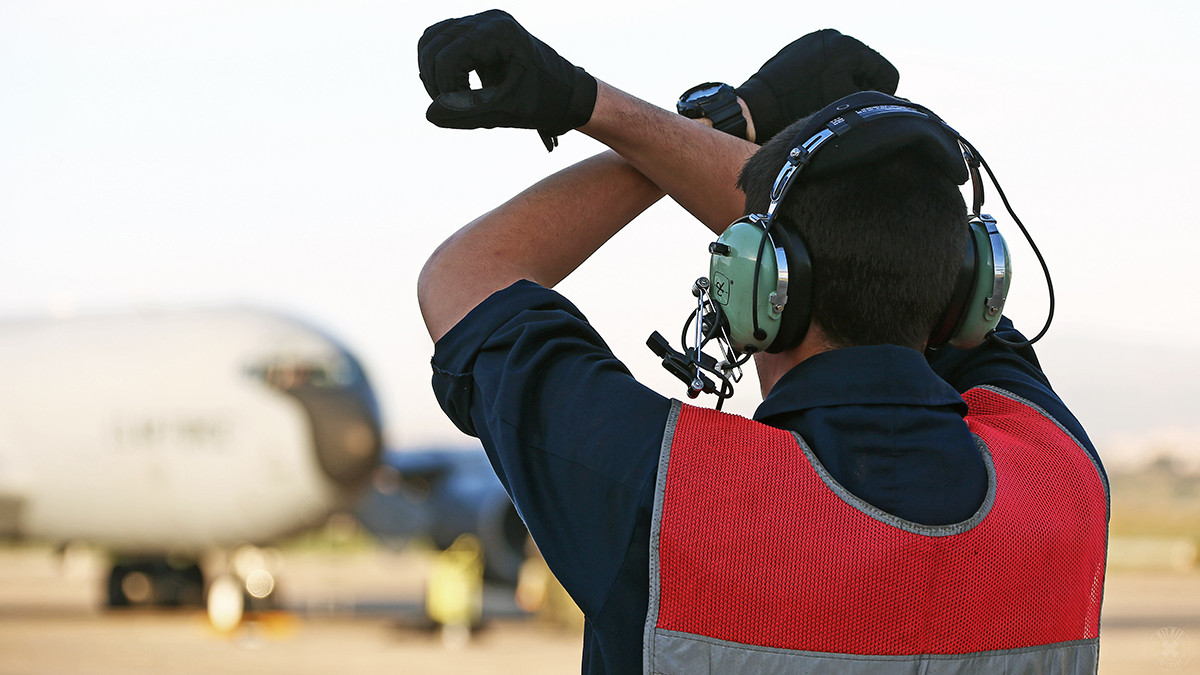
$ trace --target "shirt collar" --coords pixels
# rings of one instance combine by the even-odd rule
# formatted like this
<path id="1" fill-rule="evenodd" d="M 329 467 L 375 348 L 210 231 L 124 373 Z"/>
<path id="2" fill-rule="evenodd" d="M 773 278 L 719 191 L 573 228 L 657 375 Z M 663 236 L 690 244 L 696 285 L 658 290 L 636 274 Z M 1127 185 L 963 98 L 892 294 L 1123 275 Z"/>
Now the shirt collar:
<path id="1" fill-rule="evenodd" d="M 930 368 L 923 354 L 914 349 L 891 345 L 873 345 L 835 349 L 815 355 L 801 362 L 782 376 L 755 412 L 754 420 L 766 422 L 772 417 L 814 408 L 844 405 L 906 405 L 932 407 L 953 406 L 964 417 L 968 409 L 960 395 Z"/>

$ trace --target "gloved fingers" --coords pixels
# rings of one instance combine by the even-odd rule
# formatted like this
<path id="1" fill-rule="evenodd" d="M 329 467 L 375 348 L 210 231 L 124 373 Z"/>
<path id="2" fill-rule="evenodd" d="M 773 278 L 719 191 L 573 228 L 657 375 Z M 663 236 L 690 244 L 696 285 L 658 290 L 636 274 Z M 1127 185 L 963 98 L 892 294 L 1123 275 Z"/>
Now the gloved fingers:
<path id="1" fill-rule="evenodd" d="M 831 68 L 846 73 L 847 77 L 846 90 L 839 95 L 847 95 L 857 90 L 874 90 L 893 95 L 898 84 L 899 74 L 895 67 L 884 57 L 876 51 L 853 37 L 830 31 L 835 34 L 825 36 L 824 49 Z"/>
<path id="2" fill-rule="evenodd" d="M 854 85 L 860 90 L 874 90 L 893 96 L 898 86 L 899 76 L 898 71 L 885 57 L 871 50 L 861 54 L 861 60 L 852 77 Z"/>
<path id="3" fill-rule="evenodd" d="M 525 71 L 524 65 L 514 64 L 509 68 L 511 76 L 497 86 L 486 86 L 477 90 L 460 90 L 443 93 L 433 100 L 426 111 L 426 119 L 440 128 L 468 129 L 522 126 L 522 116 L 530 114 L 521 104 L 522 97 L 514 93 L 520 88 Z"/>
<path id="4" fill-rule="evenodd" d="M 440 95 L 430 103 L 426 112 L 426 119 L 438 127 L 464 129 L 479 128 L 493 128 L 495 124 L 480 124 L 478 119 L 480 111 L 494 98 L 495 90 L 487 87 L 487 89 L 449 92 Z"/>
<path id="5" fill-rule="evenodd" d="M 783 61 L 791 61 L 796 62 L 788 65 L 796 66 L 799 62 L 821 57 L 821 53 L 828 45 L 830 41 L 843 36 L 837 29 L 827 28 L 808 33 L 785 46 L 774 56 L 766 61 L 760 69 L 760 71 L 775 63 Z"/>
<path id="6" fill-rule="evenodd" d="M 894 94 L 899 79 L 898 72 L 883 57 L 875 58 L 865 52 L 838 60 L 826 69 L 819 81 L 820 105 L 824 106 L 840 98 L 860 91 L 873 90 L 888 94 Z"/>
<path id="7" fill-rule="evenodd" d="M 420 78 L 429 96 L 435 99 L 441 92 L 438 87 L 436 75 L 438 68 L 439 57 L 446 46 L 469 31 L 469 27 L 464 25 L 465 19 L 448 19 L 427 28 L 418 42 L 418 65 Z"/>
<path id="8" fill-rule="evenodd" d="M 494 44 L 482 38 L 484 31 L 475 31 L 470 34 L 462 34 L 455 36 L 444 36 L 432 42 L 423 56 L 425 60 L 421 70 L 423 81 L 432 98 L 448 92 L 464 90 L 469 88 L 469 72 L 492 68 L 498 59 Z"/>
<path id="9" fill-rule="evenodd" d="M 500 47 L 511 48 L 514 42 L 520 42 L 525 33 L 511 16 L 500 10 L 490 10 L 468 17 L 443 21 L 427 29 L 418 42 L 418 65 L 421 79 L 430 97 L 434 98 L 446 92 L 463 90 L 469 87 L 469 73 L 474 70 L 480 73 L 482 79 L 485 72 L 495 72 L 502 67 Z"/>
<path id="10" fill-rule="evenodd" d="M 512 63 L 524 61 L 523 55 L 517 54 L 506 55 L 503 53 L 512 51 L 501 47 L 500 49 L 501 59 L 477 64 L 475 70 L 483 87 L 498 87 L 511 76 L 510 72 Z"/>

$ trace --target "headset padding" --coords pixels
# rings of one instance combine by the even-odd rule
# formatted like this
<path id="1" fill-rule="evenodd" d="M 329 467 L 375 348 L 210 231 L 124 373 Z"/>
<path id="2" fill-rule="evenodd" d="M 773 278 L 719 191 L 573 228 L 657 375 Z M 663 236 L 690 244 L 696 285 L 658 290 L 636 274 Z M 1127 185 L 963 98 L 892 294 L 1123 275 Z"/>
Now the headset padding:
<path id="1" fill-rule="evenodd" d="M 812 262 L 806 246 L 798 234 L 789 231 L 780 223 L 775 223 L 771 228 L 770 234 L 774 243 L 784 250 L 788 266 L 788 299 L 781 317 L 779 330 L 775 340 L 765 349 L 769 353 L 778 353 L 798 345 L 803 339 L 808 329 L 811 318 L 812 304 Z M 764 255 L 772 253 L 764 251 Z"/>
<path id="2" fill-rule="evenodd" d="M 979 257 L 973 232 L 968 227 L 963 261 L 956 279 L 955 287 L 950 302 L 931 335 L 927 346 L 934 348 L 941 347 L 948 343 L 955 335 L 956 331 L 962 323 L 967 311 L 967 307 L 974 295 L 975 288 L 978 282 Z"/>
<path id="3" fill-rule="evenodd" d="M 913 148 L 925 155 L 957 184 L 963 185 L 969 177 L 956 134 L 931 111 L 917 104 L 878 92 L 866 91 L 849 95 L 828 105 L 812 115 L 793 137 L 791 147 L 799 146 L 840 118 L 844 120 L 833 125 L 840 132 L 815 152 L 813 162 L 798 176 L 801 181 L 809 181 L 832 175 L 853 167 L 870 163 L 893 154 L 902 149 Z M 875 106 L 897 106 L 921 112 L 922 116 L 907 114 L 873 117 L 867 121 L 859 117 L 855 111 Z"/>

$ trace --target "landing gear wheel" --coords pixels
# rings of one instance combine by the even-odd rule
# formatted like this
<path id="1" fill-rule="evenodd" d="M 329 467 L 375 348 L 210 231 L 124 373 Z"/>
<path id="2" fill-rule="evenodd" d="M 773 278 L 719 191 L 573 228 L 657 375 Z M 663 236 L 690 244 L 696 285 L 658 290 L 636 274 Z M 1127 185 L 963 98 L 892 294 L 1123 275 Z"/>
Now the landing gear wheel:
<path id="1" fill-rule="evenodd" d="M 222 575 L 214 580 L 210 586 L 207 599 L 207 611 L 210 622 L 219 631 L 227 633 L 231 632 L 240 625 L 245 611 L 245 601 L 242 584 L 231 575 Z"/>

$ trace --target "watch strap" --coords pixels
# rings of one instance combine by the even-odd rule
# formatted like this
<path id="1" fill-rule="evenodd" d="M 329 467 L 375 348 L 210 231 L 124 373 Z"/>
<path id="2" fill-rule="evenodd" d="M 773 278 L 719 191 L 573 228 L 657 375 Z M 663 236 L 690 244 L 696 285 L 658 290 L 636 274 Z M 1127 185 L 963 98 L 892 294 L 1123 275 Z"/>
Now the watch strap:
<path id="1" fill-rule="evenodd" d="M 688 90 L 681 96 L 677 104 L 677 111 L 686 117 L 693 118 L 706 117 L 711 120 L 715 129 L 743 139 L 746 139 L 747 123 L 736 94 L 730 85 L 722 83 L 703 83 Z M 701 96 L 695 95 L 700 91 L 716 87 L 716 92 Z"/>

